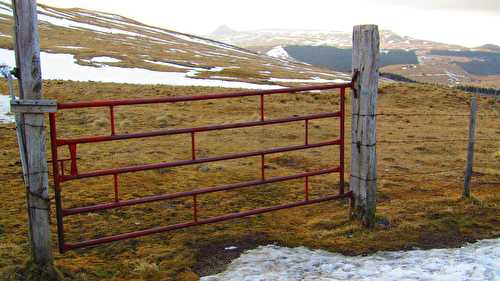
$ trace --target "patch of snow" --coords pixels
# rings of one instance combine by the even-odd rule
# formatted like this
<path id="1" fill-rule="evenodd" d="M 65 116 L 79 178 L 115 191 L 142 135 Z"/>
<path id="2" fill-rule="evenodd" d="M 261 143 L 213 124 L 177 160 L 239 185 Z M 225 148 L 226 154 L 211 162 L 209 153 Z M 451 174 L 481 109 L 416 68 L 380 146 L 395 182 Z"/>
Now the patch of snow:
<path id="1" fill-rule="evenodd" d="M 344 80 L 340 79 L 336 79 L 330 80 L 324 79 L 317 77 L 312 77 L 312 79 L 295 79 L 275 78 L 271 78 L 267 81 L 273 82 L 292 83 L 348 83 L 349 81 Z"/>
<path id="2" fill-rule="evenodd" d="M 193 69 L 193 67 L 186 66 L 178 64 L 162 62 L 163 61 L 159 61 L 143 60 L 146 62 L 159 65 L 171 67 L 175 68 L 186 69 Z"/>
<path id="3" fill-rule="evenodd" d="M 0 14 L 5 15 L 12 17 L 13 15 L 13 14 L 12 10 L 11 10 L 6 7 L 0 7 Z"/>
<path id="4" fill-rule="evenodd" d="M 187 51 L 179 49 L 172 48 L 168 50 L 171 50 L 169 51 L 176 53 L 176 52 L 183 53 L 187 53 Z"/>
<path id="5" fill-rule="evenodd" d="M 221 76 L 210 76 L 211 79 L 215 79 L 230 80 L 237 80 L 239 79 L 235 77 Z"/>
<path id="6" fill-rule="evenodd" d="M 290 57 L 286 50 L 281 46 L 276 46 L 265 54 L 268 55 L 268 56 L 280 59 L 290 59 Z"/>
<path id="7" fill-rule="evenodd" d="M 14 115 L 9 114 L 10 110 L 10 97 L 5 95 L 1 95 L 0 93 L 0 123 L 9 123 L 14 122 Z"/>
<path id="8" fill-rule="evenodd" d="M 500 238 L 499 239 L 485 240 L 456 249 L 442 249 L 382 252 L 367 256 L 349 256 L 318 250 L 310 250 L 303 247 L 293 248 L 285 248 L 272 245 L 264 246 L 248 251 L 230 264 L 225 272 L 212 276 L 202 277 L 201 281 L 223 281 L 285 280 L 289 281 L 338 280 L 369 280 L 374 281 L 397 280 L 465 280 L 469 281 L 499 280 L 500 274 Z"/>
<path id="9" fill-rule="evenodd" d="M 104 63 L 113 63 L 122 62 L 120 61 L 122 60 L 111 57 L 102 56 L 100 57 L 94 57 L 90 60 L 91 62 Z"/>
<path id="10" fill-rule="evenodd" d="M 40 14 L 40 12 L 49 15 L 47 16 L 52 16 L 58 18 L 65 18 L 70 19 L 74 17 L 73 15 L 67 14 L 53 9 L 49 7 L 46 8 L 39 6 L 38 5 L 37 9 Z"/>
<path id="11" fill-rule="evenodd" d="M 55 46 L 59 48 L 72 49 L 84 49 L 87 47 L 75 46 Z"/>
<path id="12" fill-rule="evenodd" d="M 273 85 L 265 85 L 234 81 L 226 81 L 211 79 L 196 79 L 188 76 L 191 72 L 186 73 L 168 72 L 153 71 L 139 68 L 126 68 L 106 66 L 98 68 L 89 66 L 76 65 L 74 56 L 69 54 L 56 54 L 41 52 L 42 74 L 43 79 L 55 79 L 79 81 L 87 81 L 136 84 L 158 84 L 184 86 L 196 86 L 219 87 L 232 88 L 255 89 L 275 89 L 283 87 Z M 13 50 L 0 49 L 0 61 L 10 65 L 15 65 L 15 56 Z M 218 72 L 225 68 L 219 67 L 215 67 L 207 71 Z"/>
<path id="13" fill-rule="evenodd" d="M 239 248 L 235 246 L 228 246 L 230 247 L 226 247 L 223 249 L 228 250 L 235 250 Z"/>
<path id="14" fill-rule="evenodd" d="M 75 21 L 64 18 L 57 18 L 49 16 L 42 14 L 38 14 L 38 20 L 40 21 L 47 22 L 53 25 L 67 28 L 71 28 L 73 29 L 78 28 L 90 30 L 97 32 L 115 34 L 119 34 L 138 37 L 148 37 L 141 34 L 127 31 L 119 29 L 103 27 Z"/>

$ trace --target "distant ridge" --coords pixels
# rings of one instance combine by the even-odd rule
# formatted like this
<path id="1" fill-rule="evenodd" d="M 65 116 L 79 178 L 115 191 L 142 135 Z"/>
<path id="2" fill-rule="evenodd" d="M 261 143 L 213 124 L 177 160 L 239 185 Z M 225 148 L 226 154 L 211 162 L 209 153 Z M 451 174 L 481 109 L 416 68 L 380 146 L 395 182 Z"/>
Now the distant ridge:
<path id="1" fill-rule="evenodd" d="M 230 27 L 226 25 L 222 25 L 218 27 L 212 32 L 211 36 L 215 37 L 232 36 L 238 34 L 238 32 L 237 31 L 230 28 Z"/>
<path id="2" fill-rule="evenodd" d="M 487 44 L 483 45 L 479 47 L 475 48 L 476 49 L 486 50 L 489 51 L 500 52 L 500 46 L 493 44 Z"/>

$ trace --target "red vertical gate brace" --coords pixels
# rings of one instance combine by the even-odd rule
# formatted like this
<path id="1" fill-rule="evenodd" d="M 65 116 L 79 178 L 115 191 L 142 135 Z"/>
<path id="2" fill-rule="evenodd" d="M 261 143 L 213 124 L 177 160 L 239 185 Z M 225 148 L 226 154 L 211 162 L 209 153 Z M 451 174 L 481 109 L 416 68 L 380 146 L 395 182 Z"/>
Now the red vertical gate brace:
<path id="1" fill-rule="evenodd" d="M 345 154 L 344 156 L 345 148 L 345 88 L 341 88 L 340 91 L 340 139 L 341 143 L 339 146 L 339 154 L 340 158 L 339 165 L 340 172 L 339 170 L 340 183 L 339 181 L 340 187 L 340 194 L 344 194 L 345 192 L 344 188 L 345 184 L 345 177 L 344 179 L 345 173 Z"/>

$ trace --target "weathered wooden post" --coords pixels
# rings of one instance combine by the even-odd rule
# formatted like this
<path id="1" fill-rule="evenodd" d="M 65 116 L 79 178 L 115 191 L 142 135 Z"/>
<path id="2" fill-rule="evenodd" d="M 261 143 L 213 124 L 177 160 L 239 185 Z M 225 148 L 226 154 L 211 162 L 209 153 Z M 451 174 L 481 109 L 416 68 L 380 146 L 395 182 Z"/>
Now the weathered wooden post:
<path id="1" fill-rule="evenodd" d="M 467 160 L 467 164 L 465 172 L 463 197 L 467 198 L 471 198 L 471 193 L 470 186 L 472 177 L 473 169 L 474 156 L 475 136 L 476 127 L 477 105 L 477 97 L 472 95 L 471 102 L 470 116 L 469 125 L 469 132 Z"/>
<path id="2" fill-rule="evenodd" d="M 351 170 L 350 187 L 354 196 L 355 202 L 353 215 L 361 220 L 366 227 L 373 227 L 375 220 L 377 182 L 376 133 L 376 110 L 378 90 L 379 72 L 379 37 L 378 26 L 374 25 L 362 25 L 354 27 L 353 34 L 353 78 L 352 113 L 352 141 Z"/>
<path id="3" fill-rule="evenodd" d="M 46 156 L 44 116 L 43 112 L 48 110 L 42 98 L 42 85 L 37 13 L 37 7 L 36 0 L 12 0 L 15 24 L 14 30 L 15 34 L 15 47 L 17 70 L 17 75 L 19 82 L 19 100 L 12 103 L 12 110 L 20 115 L 19 121 L 17 125 L 20 129 L 22 143 L 25 163 L 23 169 L 25 173 L 29 227 L 29 237 L 31 245 L 32 262 L 47 275 L 53 270 L 53 259 L 51 243 L 51 236 L 49 215 L 50 203 L 48 188 L 48 170 Z M 54 103 L 50 108 L 55 109 Z"/>

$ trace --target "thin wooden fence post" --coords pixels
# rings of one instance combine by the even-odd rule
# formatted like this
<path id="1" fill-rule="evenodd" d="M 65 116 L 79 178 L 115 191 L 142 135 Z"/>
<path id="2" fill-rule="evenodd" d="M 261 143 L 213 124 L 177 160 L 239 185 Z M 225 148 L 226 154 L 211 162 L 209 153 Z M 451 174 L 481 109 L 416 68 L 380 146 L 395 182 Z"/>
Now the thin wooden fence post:
<path id="1" fill-rule="evenodd" d="M 23 143 L 26 163 L 25 171 L 28 215 L 29 238 L 31 246 L 31 254 L 33 263 L 40 268 L 53 269 L 53 260 L 49 214 L 50 210 L 50 202 L 48 190 L 48 172 L 46 152 L 44 117 L 43 113 L 21 113 L 19 120 Z M 17 71 L 17 76 L 19 80 L 19 96 L 21 100 L 38 100 L 42 98 L 42 85 L 37 13 L 37 5 L 36 0 L 12 0 L 15 24 L 15 47 Z"/>
<path id="2" fill-rule="evenodd" d="M 379 44 L 380 40 L 379 35 L 378 26 L 374 25 L 362 25 L 354 27 L 353 34 L 353 83 L 352 106 L 352 133 L 351 166 L 350 188 L 354 196 L 354 205 L 353 216 L 362 220 L 365 227 L 373 227 L 375 222 L 377 181 L 376 132 L 376 110 L 378 90 L 379 72 Z"/>
<path id="3" fill-rule="evenodd" d="M 467 198 L 471 198 L 471 182 L 473 171 L 474 154 L 475 138 L 476 125 L 477 107 L 477 97 L 472 95 L 471 100 L 471 104 L 469 126 L 468 148 L 467 159 L 467 163 L 465 172 L 463 197 Z"/>

